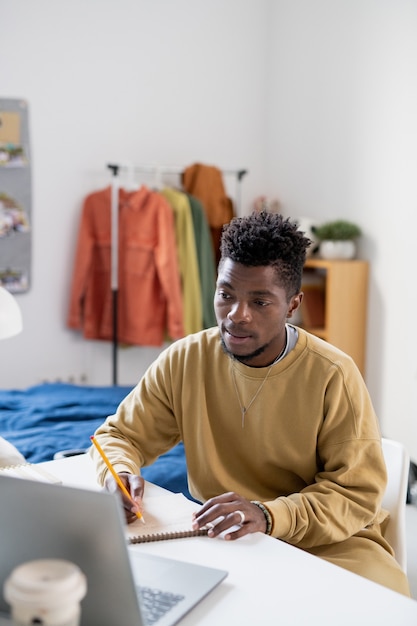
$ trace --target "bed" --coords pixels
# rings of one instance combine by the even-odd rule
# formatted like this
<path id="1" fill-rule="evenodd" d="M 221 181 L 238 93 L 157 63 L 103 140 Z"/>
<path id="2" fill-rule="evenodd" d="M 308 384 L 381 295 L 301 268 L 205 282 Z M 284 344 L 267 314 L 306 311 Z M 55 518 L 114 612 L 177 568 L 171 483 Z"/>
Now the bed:
<path id="1" fill-rule="evenodd" d="M 82 386 L 60 383 L 47 383 L 20 390 L 0 390 L 0 435 L 13 444 L 23 455 L 28 462 L 37 463 L 52 460 L 56 454 L 62 452 L 71 453 L 86 450 L 90 445 L 90 437 L 107 416 L 114 413 L 121 400 L 131 391 L 132 387 L 122 386 L 101 387 L 97 386 Z M 173 492 L 181 492 L 190 497 L 187 486 L 186 467 L 183 445 L 181 443 L 142 471 L 144 478 Z"/>

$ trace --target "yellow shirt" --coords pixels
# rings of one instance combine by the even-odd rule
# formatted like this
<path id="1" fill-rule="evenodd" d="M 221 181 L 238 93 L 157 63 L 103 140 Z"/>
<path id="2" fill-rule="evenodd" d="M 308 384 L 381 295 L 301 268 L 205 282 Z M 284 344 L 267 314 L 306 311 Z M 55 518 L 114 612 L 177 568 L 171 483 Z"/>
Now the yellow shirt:
<path id="1" fill-rule="evenodd" d="M 198 260 L 193 225 L 191 209 L 187 196 L 183 193 L 171 188 L 166 188 L 161 192 L 173 209 L 175 221 L 175 231 L 177 246 L 179 266 L 182 286 L 184 317 L 184 328 L 185 334 L 195 333 L 203 329 L 202 295 L 199 275 Z"/>

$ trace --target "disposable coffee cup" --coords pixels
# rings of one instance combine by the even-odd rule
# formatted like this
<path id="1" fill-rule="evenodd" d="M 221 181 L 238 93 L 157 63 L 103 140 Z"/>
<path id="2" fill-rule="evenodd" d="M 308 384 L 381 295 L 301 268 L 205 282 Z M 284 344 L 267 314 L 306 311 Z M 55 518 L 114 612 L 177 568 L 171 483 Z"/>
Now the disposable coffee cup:
<path id="1" fill-rule="evenodd" d="M 4 587 L 4 597 L 11 607 L 11 614 L 13 626 L 32 626 L 36 624 L 44 626 L 79 626 L 81 618 L 81 607 L 80 603 L 87 590 L 86 578 L 78 566 L 71 562 L 59 559 L 43 559 L 28 562 L 16 567 L 5 582 Z"/>

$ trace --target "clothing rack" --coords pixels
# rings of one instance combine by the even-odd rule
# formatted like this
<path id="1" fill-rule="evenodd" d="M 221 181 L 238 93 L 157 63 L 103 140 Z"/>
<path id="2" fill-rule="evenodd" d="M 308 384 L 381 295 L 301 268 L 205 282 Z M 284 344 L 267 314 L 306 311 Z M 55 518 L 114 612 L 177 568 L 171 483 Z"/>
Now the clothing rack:
<path id="1" fill-rule="evenodd" d="M 119 174 L 127 172 L 131 176 L 136 173 L 154 174 L 155 177 L 159 177 L 163 174 L 181 175 L 185 168 L 174 167 L 170 166 L 144 165 L 135 166 L 122 164 L 108 163 L 107 167 L 112 173 L 111 196 L 111 282 L 113 323 L 112 332 L 112 377 L 113 385 L 118 385 L 118 283 L 118 218 Z M 235 176 L 237 184 L 236 193 L 236 205 L 240 211 L 241 205 L 241 183 L 243 178 L 247 173 L 247 169 L 221 169 L 222 175 Z"/>

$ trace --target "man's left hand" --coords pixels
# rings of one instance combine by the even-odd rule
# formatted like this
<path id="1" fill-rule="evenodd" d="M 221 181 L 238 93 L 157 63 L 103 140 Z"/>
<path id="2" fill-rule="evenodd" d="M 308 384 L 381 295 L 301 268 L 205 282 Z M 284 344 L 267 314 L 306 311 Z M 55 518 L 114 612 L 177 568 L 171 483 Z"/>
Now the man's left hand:
<path id="1" fill-rule="evenodd" d="M 267 526 L 265 517 L 261 509 L 255 504 L 233 492 L 229 492 L 213 498 L 209 499 L 193 517 L 193 529 L 197 530 L 205 526 L 209 527 L 208 535 L 211 537 L 216 537 L 225 531 L 224 539 L 229 540 L 235 540 L 247 534 L 257 532 L 265 533 Z M 235 527 L 231 532 L 225 532 L 233 527 Z"/>

